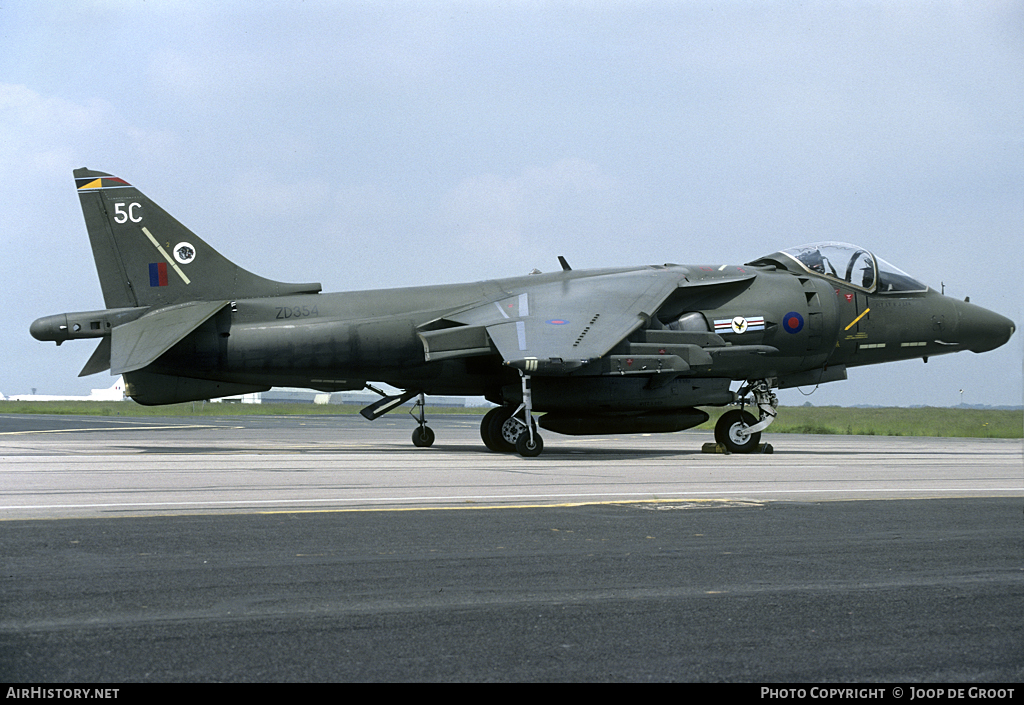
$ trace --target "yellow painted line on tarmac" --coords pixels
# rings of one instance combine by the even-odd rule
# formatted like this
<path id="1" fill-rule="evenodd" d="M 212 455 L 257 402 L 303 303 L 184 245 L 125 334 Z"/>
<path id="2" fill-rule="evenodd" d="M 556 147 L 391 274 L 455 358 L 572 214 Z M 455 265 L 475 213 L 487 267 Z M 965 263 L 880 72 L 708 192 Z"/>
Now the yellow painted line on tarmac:
<path id="1" fill-rule="evenodd" d="M 702 498 L 684 496 L 677 499 L 652 499 L 586 500 L 548 503 L 544 502 L 507 504 L 476 504 L 472 498 L 422 498 L 374 498 L 361 501 L 386 501 L 461 500 L 463 504 L 431 507 L 417 506 L 321 508 L 259 510 L 250 505 L 275 503 L 280 504 L 338 501 L 336 499 L 252 500 L 232 500 L 189 502 L 114 503 L 51 505 L 16 505 L 0 506 L 0 512 L 49 509 L 125 511 L 133 513 L 120 515 L 70 515 L 46 517 L 24 517 L 0 516 L 0 523 L 8 521 L 38 521 L 91 518 L 95 519 L 200 516 L 242 516 L 288 514 L 394 512 L 472 510 L 569 508 L 581 506 L 715 504 L 732 507 L 759 507 L 774 501 L 801 501 L 784 497 L 759 499 L 733 498 L 722 496 Z M 967 498 L 978 497 L 974 492 L 985 491 L 985 497 L 1021 497 L 1024 490 L 1015 488 L 989 488 L 982 490 L 943 488 L 924 490 L 920 488 L 905 489 L 906 495 L 899 497 L 876 497 L 854 496 L 815 499 L 816 502 L 838 502 L 870 500 L 909 500 Z M 868 495 L 880 492 L 900 492 L 892 489 L 857 489 L 847 494 Z M 781 490 L 771 493 L 780 495 L 814 493 L 821 490 Z M 159 513 L 147 512 L 147 508 L 164 508 Z M 230 511 L 231 506 L 237 507 L 237 511 Z M 735 494 L 753 494 L 739 491 Z"/>

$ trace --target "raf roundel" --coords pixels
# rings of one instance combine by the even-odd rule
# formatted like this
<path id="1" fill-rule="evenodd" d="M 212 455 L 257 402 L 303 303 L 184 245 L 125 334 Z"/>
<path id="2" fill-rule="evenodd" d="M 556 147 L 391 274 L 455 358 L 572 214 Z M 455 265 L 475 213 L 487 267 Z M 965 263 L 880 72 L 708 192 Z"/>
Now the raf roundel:
<path id="1" fill-rule="evenodd" d="M 795 334 L 801 331 L 804 325 L 804 319 L 798 312 L 788 312 L 783 319 L 783 327 L 786 332 L 791 334 Z"/>

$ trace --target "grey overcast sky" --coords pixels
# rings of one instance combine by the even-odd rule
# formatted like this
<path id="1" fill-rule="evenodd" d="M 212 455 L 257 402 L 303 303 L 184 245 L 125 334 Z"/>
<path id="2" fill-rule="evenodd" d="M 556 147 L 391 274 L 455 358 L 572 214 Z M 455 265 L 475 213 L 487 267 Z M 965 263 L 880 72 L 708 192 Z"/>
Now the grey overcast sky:
<path id="1" fill-rule="evenodd" d="M 325 292 L 487 279 L 555 269 L 561 254 L 576 268 L 658 263 L 742 263 L 778 249 L 819 240 L 842 240 L 865 247 L 929 284 L 1022 322 L 1022 231 L 1024 227 L 1024 4 L 1017 2 L 774 2 L 762 0 L 713 2 L 473 2 L 0 0 L 0 209 L 3 354 L 0 393 L 80 393 L 112 383 L 106 375 L 77 378 L 95 343 L 40 344 L 27 334 L 31 320 L 51 313 L 102 308 L 102 299 L 71 173 L 82 165 L 123 177 L 240 265 L 274 279 L 323 282 Z M 1024 337 L 1019 331 L 1006 347 L 981 355 L 967 353 L 850 371 L 849 381 L 780 394 L 784 404 L 951 405 L 965 403 L 1021 404 Z"/>

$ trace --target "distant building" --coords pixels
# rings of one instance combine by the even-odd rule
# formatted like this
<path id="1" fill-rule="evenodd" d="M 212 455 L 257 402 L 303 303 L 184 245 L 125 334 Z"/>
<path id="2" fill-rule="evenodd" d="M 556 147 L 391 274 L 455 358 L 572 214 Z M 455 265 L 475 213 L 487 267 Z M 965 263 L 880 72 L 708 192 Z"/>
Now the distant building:
<path id="1" fill-rule="evenodd" d="M 123 378 L 119 376 L 110 388 L 92 389 L 88 396 L 60 395 L 41 395 L 37 394 L 17 395 L 6 397 L 7 401 L 123 401 L 125 397 L 125 386 Z M 0 394 L 0 399 L 5 398 Z"/>

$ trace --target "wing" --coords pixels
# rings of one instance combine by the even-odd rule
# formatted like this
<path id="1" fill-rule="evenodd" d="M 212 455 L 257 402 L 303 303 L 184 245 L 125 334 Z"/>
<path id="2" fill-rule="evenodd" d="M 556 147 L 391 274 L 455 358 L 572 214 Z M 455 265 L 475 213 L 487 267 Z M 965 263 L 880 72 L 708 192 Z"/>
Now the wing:
<path id="1" fill-rule="evenodd" d="M 491 352 L 488 339 L 508 365 L 536 374 L 566 374 L 605 355 L 622 340 L 649 321 L 669 296 L 679 288 L 714 285 L 754 278 L 755 273 L 689 281 L 684 270 L 669 267 L 640 269 L 588 276 L 576 276 L 574 271 L 557 280 L 536 284 L 525 282 L 521 292 L 444 316 L 444 322 L 463 326 L 420 333 L 429 360 Z"/>

